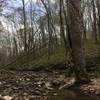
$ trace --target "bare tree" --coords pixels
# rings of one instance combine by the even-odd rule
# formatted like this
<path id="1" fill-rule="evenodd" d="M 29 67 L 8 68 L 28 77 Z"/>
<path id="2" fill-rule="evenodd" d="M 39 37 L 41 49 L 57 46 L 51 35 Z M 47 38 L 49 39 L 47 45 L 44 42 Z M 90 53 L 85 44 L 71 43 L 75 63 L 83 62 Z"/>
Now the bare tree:
<path id="1" fill-rule="evenodd" d="M 95 2 L 96 1 L 92 0 L 93 13 L 93 36 L 95 43 L 98 41 L 97 36 L 97 22 L 96 13 L 96 9 Z"/>
<path id="2" fill-rule="evenodd" d="M 24 51 L 27 52 L 27 39 L 26 26 L 26 17 L 25 4 L 25 0 L 22 0 L 23 8 L 23 13 L 24 25 Z"/>

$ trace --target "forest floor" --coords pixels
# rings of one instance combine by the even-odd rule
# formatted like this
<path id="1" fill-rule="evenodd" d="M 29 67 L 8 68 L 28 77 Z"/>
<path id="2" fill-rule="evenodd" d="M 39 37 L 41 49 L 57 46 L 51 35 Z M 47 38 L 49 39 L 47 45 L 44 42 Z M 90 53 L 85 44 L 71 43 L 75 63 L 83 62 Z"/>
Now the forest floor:
<path id="1" fill-rule="evenodd" d="M 57 95 L 57 93 L 53 91 L 56 90 L 61 90 L 66 83 L 67 85 L 65 86 L 68 86 L 72 84 L 75 80 L 72 76 L 71 78 L 66 78 L 65 76 L 65 72 L 57 71 L 53 71 L 49 72 L 43 71 L 36 72 L 32 71 L 11 71 L 1 70 L 0 73 L 0 100 L 50 100 L 48 96 L 52 91 L 53 95 Z"/>
<path id="2" fill-rule="evenodd" d="M 53 96 L 58 96 L 59 99 L 59 97 L 58 92 L 55 92 L 55 90 L 58 91 L 60 91 L 64 89 L 69 89 L 69 87 L 73 85 L 75 82 L 75 78 L 73 77 L 66 77 L 66 73 L 63 69 L 63 71 L 31 71 L 11 71 L 1 70 L 0 73 L 0 100 L 53 100 L 51 99 L 50 98 L 50 94 L 55 95 Z M 80 86 L 80 88 L 78 88 L 78 92 L 79 90 L 81 94 L 82 93 L 90 95 L 100 95 L 100 80 L 99 76 L 97 79 L 96 77 L 91 79 L 91 83 Z"/>

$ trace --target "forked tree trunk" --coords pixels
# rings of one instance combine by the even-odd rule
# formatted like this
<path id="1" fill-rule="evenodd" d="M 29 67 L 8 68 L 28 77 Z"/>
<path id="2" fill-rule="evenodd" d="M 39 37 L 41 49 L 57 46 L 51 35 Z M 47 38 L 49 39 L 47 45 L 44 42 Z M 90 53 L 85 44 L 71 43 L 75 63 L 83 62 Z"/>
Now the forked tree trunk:
<path id="1" fill-rule="evenodd" d="M 82 22 L 81 6 L 81 0 L 68 0 L 68 15 L 70 22 L 69 20 L 70 29 L 70 33 L 72 45 L 72 56 L 74 67 L 73 65 L 73 70 L 75 74 L 77 82 L 78 81 L 84 81 L 88 82 L 90 81 L 88 76 L 87 74 L 85 62 L 84 51 L 83 49 L 82 36 L 83 31 Z"/>

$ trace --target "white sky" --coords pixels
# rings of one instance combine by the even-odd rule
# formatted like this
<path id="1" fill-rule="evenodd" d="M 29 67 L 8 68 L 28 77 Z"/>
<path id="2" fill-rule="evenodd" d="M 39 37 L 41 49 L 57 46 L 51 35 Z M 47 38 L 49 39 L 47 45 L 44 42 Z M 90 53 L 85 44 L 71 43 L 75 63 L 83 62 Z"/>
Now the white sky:
<path id="1" fill-rule="evenodd" d="M 8 7 L 5 8 L 4 13 L 8 13 L 12 12 L 11 8 L 9 11 L 9 6 L 10 6 L 11 7 L 15 7 L 15 8 L 19 6 L 18 5 L 22 4 L 22 0 L 8 0 L 9 5 L 8 5 Z M 4 18 L 0 18 L 2 20 L 3 20 L 2 22 L 5 27 L 6 25 L 5 26 L 5 22 L 3 22 L 4 20 Z M 38 0 L 32 0 L 35 4 Z M 25 4 L 26 3 L 31 0 L 26 0 L 25 0 Z M 53 3 L 56 1 L 54 0 L 49 0 Z M 12 8 L 12 9 L 13 9 L 13 8 Z"/>

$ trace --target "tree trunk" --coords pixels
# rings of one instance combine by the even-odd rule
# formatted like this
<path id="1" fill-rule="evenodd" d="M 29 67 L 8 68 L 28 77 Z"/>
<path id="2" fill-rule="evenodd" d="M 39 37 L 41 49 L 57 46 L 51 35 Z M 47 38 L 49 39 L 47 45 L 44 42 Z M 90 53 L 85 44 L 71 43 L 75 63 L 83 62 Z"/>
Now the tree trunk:
<path id="1" fill-rule="evenodd" d="M 81 1 L 79 0 L 68 0 L 68 16 L 70 20 L 69 24 L 70 26 L 70 32 L 72 47 L 72 56 L 74 67 L 73 65 L 73 70 L 75 74 L 77 82 L 78 81 L 86 81 L 86 82 L 90 81 L 88 76 L 87 74 L 85 62 L 84 51 L 82 45 L 83 47 L 82 39 L 82 35 L 83 31 L 82 22 L 81 5 Z"/>
<path id="2" fill-rule="evenodd" d="M 68 49 L 67 46 L 67 42 L 65 34 L 65 31 L 63 18 L 63 9 L 64 11 L 63 7 L 64 5 L 63 4 L 63 0 L 60 0 L 60 10 L 59 14 L 60 18 L 60 30 L 61 38 L 60 36 L 61 40 L 61 44 L 64 44 L 66 53 L 66 57 L 67 55 L 68 50 L 66 49 Z M 67 19 L 66 18 L 66 20 L 67 20 Z"/>
<path id="3" fill-rule="evenodd" d="M 96 1 L 92 0 L 93 13 L 93 36 L 95 43 L 98 41 L 97 38 L 97 25 L 96 22 L 97 24 L 96 15 L 96 11 L 95 2 Z"/>
<path id="4" fill-rule="evenodd" d="M 22 0 L 23 8 L 23 12 L 24 24 L 24 51 L 27 52 L 27 41 L 26 28 L 26 18 L 25 5 L 25 0 Z"/>
<path id="5" fill-rule="evenodd" d="M 98 28 L 99 36 L 100 38 L 100 0 L 96 0 L 97 7 L 98 13 L 98 22 L 97 25 L 98 23 Z"/>
<path id="6" fill-rule="evenodd" d="M 46 4 L 44 1 L 45 0 L 41 0 L 41 1 L 45 8 L 47 14 L 47 18 L 48 30 L 48 40 L 49 38 L 48 45 L 48 59 L 50 59 L 51 54 L 52 56 L 53 50 L 53 42 L 52 44 L 53 40 L 53 34 L 51 33 L 53 33 L 51 25 L 51 11 L 49 5 L 49 0 L 48 3 L 48 7 Z"/>

